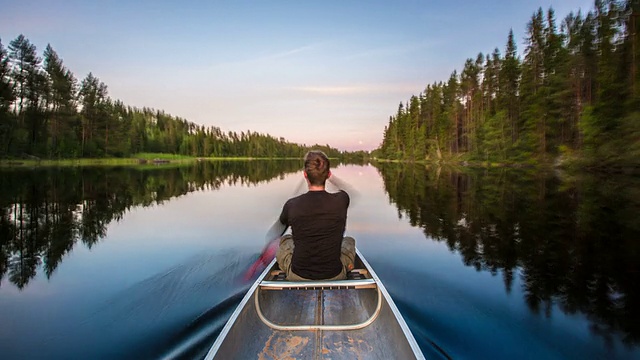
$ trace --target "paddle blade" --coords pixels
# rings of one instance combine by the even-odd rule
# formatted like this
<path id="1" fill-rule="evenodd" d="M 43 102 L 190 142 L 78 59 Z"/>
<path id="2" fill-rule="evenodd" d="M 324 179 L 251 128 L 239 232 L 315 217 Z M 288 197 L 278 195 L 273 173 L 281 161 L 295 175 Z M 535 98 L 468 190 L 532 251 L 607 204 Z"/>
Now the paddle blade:
<path id="1" fill-rule="evenodd" d="M 260 255 L 256 261 L 252 264 L 245 274 L 244 279 L 246 281 L 250 280 L 262 272 L 270 263 L 275 256 L 277 252 L 279 245 L 279 237 L 269 242 L 263 249 Z"/>

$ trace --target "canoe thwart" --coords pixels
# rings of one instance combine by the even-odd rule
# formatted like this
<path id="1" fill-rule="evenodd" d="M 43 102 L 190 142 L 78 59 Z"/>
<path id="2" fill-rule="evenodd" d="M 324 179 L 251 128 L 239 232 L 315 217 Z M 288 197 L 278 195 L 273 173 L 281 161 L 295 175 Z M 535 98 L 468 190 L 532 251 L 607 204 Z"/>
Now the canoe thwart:
<path id="1" fill-rule="evenodd" d="M 361 279 L 357 280 L 343 280 L 321 281 L 268 281 L 266 280 L 261 282 L 259 286 L 261 289 L 270 290 L 297 289 L 317 290 L 324 289 L 366 289 L 377 288 L 377 285 L 374 279 Z"/>
<path id="2" fill-rule="evenodd" d="M 347 279 L 352 280 L 370 278 L 369 273 L 367 269 L 351 269 L 347 274 Z M 286 272 L 279 269 L 269 271 L 269 280 L 286 280 Z"/>

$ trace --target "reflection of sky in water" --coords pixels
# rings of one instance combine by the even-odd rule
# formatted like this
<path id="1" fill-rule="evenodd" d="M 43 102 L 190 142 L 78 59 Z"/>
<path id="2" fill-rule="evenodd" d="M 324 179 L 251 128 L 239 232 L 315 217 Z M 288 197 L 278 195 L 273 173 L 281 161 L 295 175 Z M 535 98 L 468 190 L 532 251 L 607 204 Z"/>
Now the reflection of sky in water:
<path id="1" fill-rule="evenodd" d="M 124 214 L 123 219 L 108 226 L 106 237 L 90 249 L 80 243 L 65 257 L 48 281 L 41 271 L 21 292 L 5 279 L 0 288 L 0 356 L 44 349 L 53 354 L 86 354 L 118 345 L 107 353 L 116 356 L 137 351 L 147 341 L 150 349 L 218 303 L 242 291 L 247 285 L 233 282 L 249 265 L 262 248 L 266 231 L 277 218 L 285 201 L 294 195 L 302 180 L 302 172 L 255 186 L 226 185 L 215 191 L 197 191 L 148 208 L 136 207 Z M 411 227 L 406 218 L 399 219 L 396 207 L 390 204 L 381 179 L 375 167 L 341 166 L 333 170 L 334 175 L 356 189 L 349 212 L 347 234 L 355 237 L 359 248 L 373 266 L 400 307 L 423 347 L 430 341 L 435 342 L 455 358 L 557 358 L 630 357 L 617 343 L 615 353 L 605 347 L 604 340 L 591 334 L 588 321 L 581 315 L 566 315 L 554 308 L 549 316 L 532 314 L 525 303 L 521 280 L 516 273 L 511 293 L 507 293 L 500 272 L 495 276 L 464 265 L 460 256 L 449 251 L 445 243 L 428 240 L 420 228 Z M 77 342 L 84 344 L 74 350 Z"/>

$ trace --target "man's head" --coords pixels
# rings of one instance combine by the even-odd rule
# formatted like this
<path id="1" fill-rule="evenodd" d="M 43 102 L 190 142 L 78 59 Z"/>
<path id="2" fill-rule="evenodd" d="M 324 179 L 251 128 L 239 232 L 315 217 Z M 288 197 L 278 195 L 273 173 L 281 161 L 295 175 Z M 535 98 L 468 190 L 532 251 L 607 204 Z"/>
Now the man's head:
<path id="1" fill-rule="evenodd" d="M 308 180 L 310 185 L 320 186 L 324 186 L 327 179 L 330 175 L 330 161 L 324 152 L 318 150 L 314 150 L 307 153 L 304 158 L 304 171 Z"/>

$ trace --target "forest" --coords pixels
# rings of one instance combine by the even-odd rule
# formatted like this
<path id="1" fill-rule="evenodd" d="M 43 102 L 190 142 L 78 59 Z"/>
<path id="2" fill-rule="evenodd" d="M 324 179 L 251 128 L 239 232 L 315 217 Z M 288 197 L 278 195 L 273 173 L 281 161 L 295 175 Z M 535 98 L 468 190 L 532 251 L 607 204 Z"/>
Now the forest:
<path id="1" fill-rule="evenodd" d="M 5 47 L 0 39 L 0 159 L 31 158 L 59 159 L 64 158 L 84 158 L 129 157 L 142 152 L 177 154 L 198 157 L 237 157 L 300 158 L 310 148 L 323 150 L 331 157 L 361 158 L 366 155 L 362 152 L 352 153 L 340 151 L 327 145 L 307 146 L 289 142 L 283 138 L 248 130 L 237 133 L 233 131 L 225 132 L 215 126 L 205 127 L 155 109 L 131 107 L 109 97 L 107 85 L 92 73 L 80 80 L 65 66 L 62 59 L 49 43 L 40 58 L 35 47 L 24 35 L 19 35 Z"/>
<path id="2" fill-rule="evenodd" d="M 518 52 L 513 30 L 509 31 L 504 54 L 498 49 L 467 59 L 461 72 L 454 70 L 448 80 L 430 84 L 420 93 L 401 103 L 385 128 L 382 144 L 372 155 L 378 158 L 415 161 L 445 161 L 450 160 L 500 163 L 539 164 L 571 164 L 593 169 L 635 171 L 640 168 L 640 39 L 638 35 L 640 8 L 639 0 L 596 0 L 592 10 L 572 12 L 558 22 L 553 8 L 536 10 L 527 24 L 522 57 Z"/>

